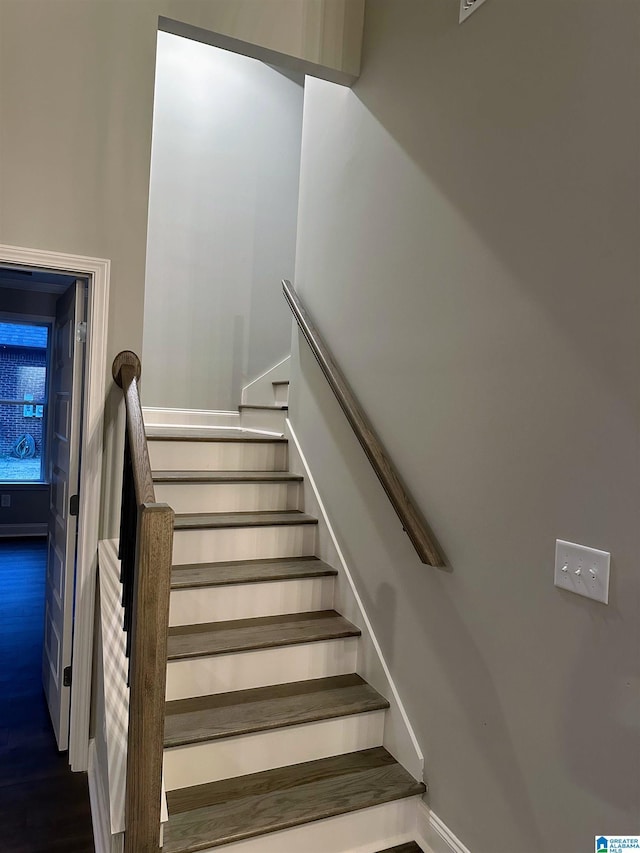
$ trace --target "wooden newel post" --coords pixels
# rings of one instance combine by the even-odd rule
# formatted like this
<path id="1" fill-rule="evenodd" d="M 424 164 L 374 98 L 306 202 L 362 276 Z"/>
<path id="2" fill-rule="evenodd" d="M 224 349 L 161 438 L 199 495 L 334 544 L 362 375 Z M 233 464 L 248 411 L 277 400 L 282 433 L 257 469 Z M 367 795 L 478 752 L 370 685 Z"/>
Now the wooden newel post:
<path id="1" fill-rule="evenodd" d="M 146 504 L 139 507 L 138 518 L 135 580 L 133 595 L 129 724 L 125 816 L 125 853 L 157 853 L 160 847 L 160 827 L 168 623 L 174 513 L 167 504 Z"/>

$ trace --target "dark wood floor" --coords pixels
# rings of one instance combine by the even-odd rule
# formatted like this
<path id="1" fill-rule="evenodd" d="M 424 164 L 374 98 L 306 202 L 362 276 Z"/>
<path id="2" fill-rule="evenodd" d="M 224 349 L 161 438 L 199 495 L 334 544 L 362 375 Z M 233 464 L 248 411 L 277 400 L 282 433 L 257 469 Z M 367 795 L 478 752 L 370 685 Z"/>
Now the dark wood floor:
<path id="1" fill-rule="evenodd" d="M 45 540 L 0 540 L 0 853 L 94 853 L 87 775 L 69 771 L 67 753 L 58 753 L 41 686 L 41 666 L 46 555 Z"/>

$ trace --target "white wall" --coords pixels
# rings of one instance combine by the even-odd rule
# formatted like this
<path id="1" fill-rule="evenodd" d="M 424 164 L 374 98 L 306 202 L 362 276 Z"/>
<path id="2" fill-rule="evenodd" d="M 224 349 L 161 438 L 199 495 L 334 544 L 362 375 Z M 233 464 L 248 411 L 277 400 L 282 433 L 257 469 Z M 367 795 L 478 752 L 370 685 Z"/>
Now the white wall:
<path id="1" fill-rule="evenodd" d="M 234 409 L 240 402 L 241 387 L 288 355 L 290 344 L 290 316 L 281 294 L 281 279 L 293 276 L 294 267 L 303 98 L 302 83 L 256 60 L 163 32 L 158 37 L 145 296 L 143 360 L 145 367 L 145 405 L 197 409 Z"/>
<path id="2" fill-rule="evenodd" d="M 296 334 L 292 371 L 291 416 L 425 755 L 432 808 L 474 853 L 577 853 L 591 848 L 595 833 L 637 833 L 639 664 L 638 559 L 640 552 L 639 388 L 640 158 L 640 6 L 633 0 L 489 0 L 461 27 L 452 0 L 368 0 L 361 79 L 351 91 L 311 79 L 306 87 L 296 277 L 298 290 L 450 558 L 450 574 L 420 564 L 311 355 Z M 604 606 L 553 588 L 554 539 L 560 537 L 612 552 L 611 604 Z"/>

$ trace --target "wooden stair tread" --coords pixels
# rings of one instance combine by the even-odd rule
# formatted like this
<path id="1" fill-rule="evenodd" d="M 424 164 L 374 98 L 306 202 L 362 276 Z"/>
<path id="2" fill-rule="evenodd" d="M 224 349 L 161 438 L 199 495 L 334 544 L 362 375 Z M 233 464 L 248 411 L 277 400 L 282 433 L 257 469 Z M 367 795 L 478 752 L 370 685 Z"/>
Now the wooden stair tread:
<path id="1" fill-rule="evenodd" d="M 286 443 L 287 439 L 278 435 L 263 435 L 254 433 L 242 432 L 230 434 L 231 431 L 223 430 L 217 432 L 213 429 L 203 428 L 207 430 L 205 434 L 201 429 L 197 434 L 188 434 L 169 431 L 147 435 L 147 442 L 160 441 L 193 442 L 228 442 L 251 443 Z"/>
<path id="2" fill-rule="evenodd" d="M 270 405 L 244 404 L 240 404 L 238 408 L 240 411 L 245 410 L 256 410 L 277 411 L 284 412 L 288 411 L 288 405 L 284 404 L 280 405 L 276 404 Z"/>
<path id="3" fill-rule="evenodd" d="M 337 570 L 315 557 L 302 557 L 244 561 L 234 561 L 185 565 L 177 565 L 172 568 L 171 589 L 184 589 L 201 587 L 308 578 L 337 575 Z"/>
<path id="4" fill-rule="evenodd" d="M 194 513 L 176 514 L 174 524 L 174 530 L 208 529 L 213 528 L 266 527 L 287 525 L 318 524 L 318 519 L 299 511 L 261 511 L 259 512 L 206 513 Z"/>
<path id="5" fill-rule="evenodd" d="M 292 474 L 286 471 L 216 471 L 165 470 L 153 472 L 152 476 L 155 483 L 258 483 L 302 482 L 303 476 Z"/>
<path id="6" fill-rule="evenodd" d="M 361 631 L 333 610 L 276 616 L 272 616 L 195 625 L 169 627 L 168 639 L 168 659 L 172 660 L 306 643 L 348 637 L 360 636 Z"/>
<path id="7" fill-rule="evenodd" d="M 164 831 L 164 853 L 192 853 L 228 843 L 424 793 L 425 786 L 415 781 L 381 746 L 373 749 L 300 764 L 179 790 L 167 793 L 170 819 Z"/>
<path id="8" fill-rule="evenodd" d="M 166 703 L 165 732 L 164 744 L 166 748 L 296 725 L 385 709 L 389 707 L 389 703 L 357 674 L 349 674 L 200 697 L 171 701 Z"/>
<path id="9" fill-rule="evenodd" d="M 414 842 L 403 844 L 396 846 L 392 848 L 388 848 L 383 851 L 380 851 L 380 853 L 423 853 L 422 849 Z"/>

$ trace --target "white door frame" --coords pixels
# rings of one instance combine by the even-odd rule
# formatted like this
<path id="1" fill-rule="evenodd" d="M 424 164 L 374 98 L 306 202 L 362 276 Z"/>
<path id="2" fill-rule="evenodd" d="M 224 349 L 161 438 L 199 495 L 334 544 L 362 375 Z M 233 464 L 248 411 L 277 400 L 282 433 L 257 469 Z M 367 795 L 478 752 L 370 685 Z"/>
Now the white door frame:
<path id="1" fill-rule="evenodd" d="M 97 561 L 101 499 L 104 411 L 106 395 L 108 311 L 109 304 L 110 260 L 0 244 L 0 264 L 16 264 L 86 277 L 89 281 L 87 318 L 88 328 L 85 356 L 84 400 L 82 421 L 79 524 L 74 609 L 74 624 L 69 759 L 73 771 L 88 771 L 88 756 Z"/>

